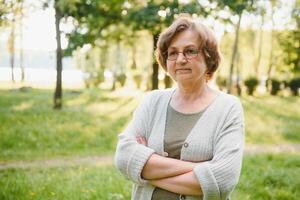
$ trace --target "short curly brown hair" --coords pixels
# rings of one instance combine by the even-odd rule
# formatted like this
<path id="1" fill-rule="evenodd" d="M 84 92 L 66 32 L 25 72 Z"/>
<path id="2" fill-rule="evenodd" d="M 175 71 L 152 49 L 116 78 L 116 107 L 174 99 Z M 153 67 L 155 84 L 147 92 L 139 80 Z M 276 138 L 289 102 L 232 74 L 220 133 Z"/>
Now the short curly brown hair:
<path id="1" fill-rule="evenodd" d="M 160 34 L 157 44 L 156 55 L 157 62 L 161 65 L 164 70 L 167 71 L 167 65 L 166 67 L 167 59 L 167 51 L 173 39 L 177 34 L 186 30 L 193 30 L 197 32 L 199 36 L 199 47 L 202 51 L 207 68 L 207 79 L 211 79 L 214 73 L 217 69 L 221 60 L 221 52 L 220 54 L 218 43 L 213 31 L 204 25 L 198 20 L 189 17 L 183 16 L 185 17 L 180 17 L 173 22 L 169 27 Z"/>

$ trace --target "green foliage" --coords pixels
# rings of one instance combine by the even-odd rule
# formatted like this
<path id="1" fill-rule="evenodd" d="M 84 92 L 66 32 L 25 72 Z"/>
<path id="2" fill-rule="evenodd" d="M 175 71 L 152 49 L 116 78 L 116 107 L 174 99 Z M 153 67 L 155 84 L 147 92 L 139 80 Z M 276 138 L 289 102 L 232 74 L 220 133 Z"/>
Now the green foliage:
<path id="1" fill-rule="evenodd" d="M 253 0 L 221 0 L 217 0 L 218 3 L 221 8 L 225 7 L 229 7 L 233 14 L 241 15 L 240 14 L 245 10 L 249 10 L 247 11 L 253 10 Z"/>
<path id="2" fill-rule="evenodd" d="M 281 82 L 279 80 L 275 79 L 270 79 L 272 80 L 269 80 L 271 88 L 271 92 L 270 90 L 271 95 L 277 95 L 277 94 L 280 90 L 280 86 Z"/>
<path id="3" fill-rule="evenodd" d="M 203 17 L 207 16 L 210 11 L 208 11 L 201 7 L 197 1 L 193 0 L 188 3 L 181 3 L 177 1 L 170 1 L 166 0 L 160 1 L 151 0 L 144 6 L 138 6 L 128 9 L 128 14 L 125 19 L 125 23 L 131 26 L 135 30 L 147 30 L 154 35 L 159 34 L 163 29 L 171 24 L 176 16 L 180 13 L 184 13 L 195 14 L 200 13 Z M 165 15 L 158 15 L 159 12 L 165 13 Z"/>
<path id="4" fill-rule="evenodd" d="M 258 85 L 258 79 L 255 77 L 251 77 L 249 78 L 244 81 L 244 82 L 247 88 L 247 91 L 249 95 L 253 95 L 253 94 L 255 90 Z"/>
<path id="5" fill-rule="evenodd" d="M 111 26 L 115 26 L 119 25 L 123 18 L 122 14 L 123 6 L 125 1 L 111 0 L 98 0 L 84 1 L 82 0 L 74 1 L 66 3 L 61 6 L 65 17 L 71 17 L 75 21 L 74 25 L 75 27 L 72 32 L 67 34 L 69 41 L 67 49 L 65 52 L 66 55 L 71 55 L 73 51 L 80 47 L 84 46 L 86 44 L 91 44 L 93 47 L 98 40 L 106 37 L 104 30 Z M 120 35 L 127 33 L 122 31 L 115 31 Z"/>
<path id="6" fill-rule="evenodd" d="M 126 78 L 126 74 L 122 73 L 120 73 L 116 75 L 116 78 L 118 82 L 119 82 L 122 87 L 126 84 L 125 83 L 127 76 Z"/>
<path id="7" fill-rule="evenodd" d="M 7 5 L 6 4 L 4 0 L 0 0 L 0 26 L 1 26 L 3 25 L 5 21 L 5 17 L 8 11 Z"/>
<path id="8" fill-rule="evenodd" d="M 300 77 L 297 77 L 293 79 L 289 82 L 289 86 L 294 96 L 297 96 L 299 94 L 300 84 Z"/>
<path id="9" fill-rule="evenodd" d="M 3 26 L 10 26 L 15 23 L 16 23 L 16 21 L 20 20 L 21 14 L 22 11 L 23 13 L 23 4 L 24 0 L 0 0 L 0 27 Z"/>
<path id="10" fill-rule="evenodd" d="M 295 5 L 291 13 L 292 21 L 293 19 L 293 24 L 295 25 L 294 29 L 289 30 L 278 34 L 278 38 L 281 46 L 284 51 L 282 56 L 284 61 L 287 66 L 289 66 L 289 70 L 295 73 L 300 72 L 300 1 L 298 0 L 296 2 L 295 0 Z"/>
<path id="11" fill-rule="evenodd" d="M 300 26 L 299 24 L 299 28 L 295 30 L 284 31 L 277 34 L 277 37 L 283 50 L 282 59 L 284 63 L 284 65 L 288 67 L 285 71 L 293 72 L 295 73 L 300 72 L 300 36 L 300 32 L 299 30 Z"/>

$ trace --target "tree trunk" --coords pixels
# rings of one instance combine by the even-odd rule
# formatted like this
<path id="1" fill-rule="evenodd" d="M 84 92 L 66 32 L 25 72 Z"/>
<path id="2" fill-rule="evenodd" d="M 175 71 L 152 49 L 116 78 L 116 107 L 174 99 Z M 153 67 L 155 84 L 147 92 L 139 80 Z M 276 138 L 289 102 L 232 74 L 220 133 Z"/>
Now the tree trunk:
<path id="1" fill-rule="evenodd" d="M 271 15 L 272 19 L 271 34 L 271 40 L 270 38 L 271 45 L 269 59 L 269 64 L 267 74 L 267 81 L 265 82 L 269 83 L 267 82 L 271 79 L 271 75 L 272 69 L 274 65 L 273 50 L 273 45 L 274 29 L 274 20 L 273 16 L 274 12 L 274 6 L 273 4 L 275 3 L 272 3 L 271 8 Z"/>
<path id="2" fill-rule="evenodd" d="M 229 94 L 232 92 L 232 78 L 234 66 L 235 61 L 238 48 L 238 44 L 239 32 L 240 26 L 242 15 L 243 10 L 242 12 L 241 10 L 241 13 L 239 15 L 238 23 L 236 28 L 235 39 L 233 47 L 233 51 L 231 61 L 229 77 L 228 79 L 227 90 Z"/>
<path id="3" fill-rule="evenodd" d="M 112 73 L 113 75 L 112 80 L 112 84 L 111 91 L 114 91 L 116 88 L 116 74 L 114 70 Z"/>
<path id="4" fill-rule="evenodd" d="M 296 71 L 300 71 L 300 46 L 299 48 L 299 44 L 298 46 L 297 49 L 297 57 L 295 61 L 295 66 L 294 70 Z M 300 38 L 299 33 L 300 27 L 299 27 L 300 25 L 298 21 L 298 30 L 294 30 L 296 31 L 295 37 L 296 35 L 295 41 L 297 41 L 299 42 L 297 43 L 300 44 Z"/>
<path id="5" fill-rule="evenodd" d="M 136 60 L 136 47 L 134 43 L 132 46 L 132 62 L 133 60 L 131 67 L 132 71 L 133 70 L 137 69 Z"/>
<path id="6" fill-rule="evenodd" d="M 10 60 L 11 74 L 11 78 L 12 82 L 15 82 L 14 71 L 14 66 L 15 50 L 15 21 L 13 18 L 11 25 L 11 30 L 8 42 L 8 49 L 10 56 Z"/>
<path id="7" fill-rule="evenodd" d="M 240 98 L 242 94 L 240 82 L 240 67 L 241 63 L 239 66 L 238 62 L 239 63 L 241 62 L 239 62 L 241 57 L 239 52 L 237 52 L 237 56 L 236 63 L 237 64 L 236 67 L 236 72 L 237 76 L 236 85 L 237 94 Z"/>
<path id="8" fill-rule="evenodd" d="M 56 35 L 57 48 L 56 51 L 56 65 L 57 75 L 55 92 L 54 97 L 54 109 L 61 109 L 62 105 L 62 55 L 61 42 L 60 31 L 59 26 L 61 18 L 61 13 L 58 7 L 57 6 L 57 0 L 55 2 L 55 17 Z"/>
<path id="9" fill-rule="evenodd" d="M 116 59 L 114 63 L 113 62 L 113 67 L 112 71 L 113 75 L 113 80 L 112 84 L 111 91 L 114 91 L 116 88 L 117 82 L 119 82 L 118 77 L 116 77 L 124 72 L 121 61 L 120 62 L 121 57 L 120 46 L 120 39 L 117 40 L 116 55 Z M 120 69 L 122 70 L 118 70 L 118 68 Z"/>
<path id="10" fill-rule="evenodd" d="M 258 55 L 255 65 L 255 71 L 257 78 L 259 75 L 259 68 L 261 60 L 262 49 L 263 37 L 263 28 L 265 15 L 263 13 L 262 16 L 262 20 L 260 28 L 259 37 L 259 42 Z"/>
<path id="11" fill-rule="evenodd" d="M 24 62 L 23 45 L 23 4 L 21 1 L 20 10 L 20 60 L 21 76 L 21 82 L 24 82 L 25 78 Z"/>
<path id="12" fill-rule="evenodd" d="M 158 89 L 159 81 L 158 83 L 158 78 L 159 66 L 155 59 L 153 61 L 152 81 L 152 90 Z M 159 34 L 154 34 L 153 39 L 153 48 L 154 52 L 155 52 L 158 39 Z"/>

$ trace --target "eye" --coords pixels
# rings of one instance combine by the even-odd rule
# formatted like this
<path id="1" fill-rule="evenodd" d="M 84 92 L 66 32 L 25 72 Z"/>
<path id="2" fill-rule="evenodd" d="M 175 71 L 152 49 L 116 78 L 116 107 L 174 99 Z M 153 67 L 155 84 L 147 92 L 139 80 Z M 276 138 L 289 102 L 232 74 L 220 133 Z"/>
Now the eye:
<path id="1" fill-rule="evenodd" d="M 194 55 L 198 54 L 198 50 L 196 49 L 186 49 L 185 52 L 185 54 L 190 55 Z"/>
<path id="2" fill-rule="evenodd" d="M 168 56 L 173 56 L 177 55 L 177 52 L 175 51 L 170 51 L 172 52 L 168 52 Z"/>

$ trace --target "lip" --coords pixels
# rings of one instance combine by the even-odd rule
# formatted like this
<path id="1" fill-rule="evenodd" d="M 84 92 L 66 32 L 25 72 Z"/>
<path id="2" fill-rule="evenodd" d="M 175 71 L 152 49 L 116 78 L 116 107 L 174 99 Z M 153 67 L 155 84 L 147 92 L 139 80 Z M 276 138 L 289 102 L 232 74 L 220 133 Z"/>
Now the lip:
<path id="1" fill-rule="evenodd" d="M 189 68 L 179 68 L 181 69 L 176 69 L 175 72 L 188 72 L 192 70 Z"/>

